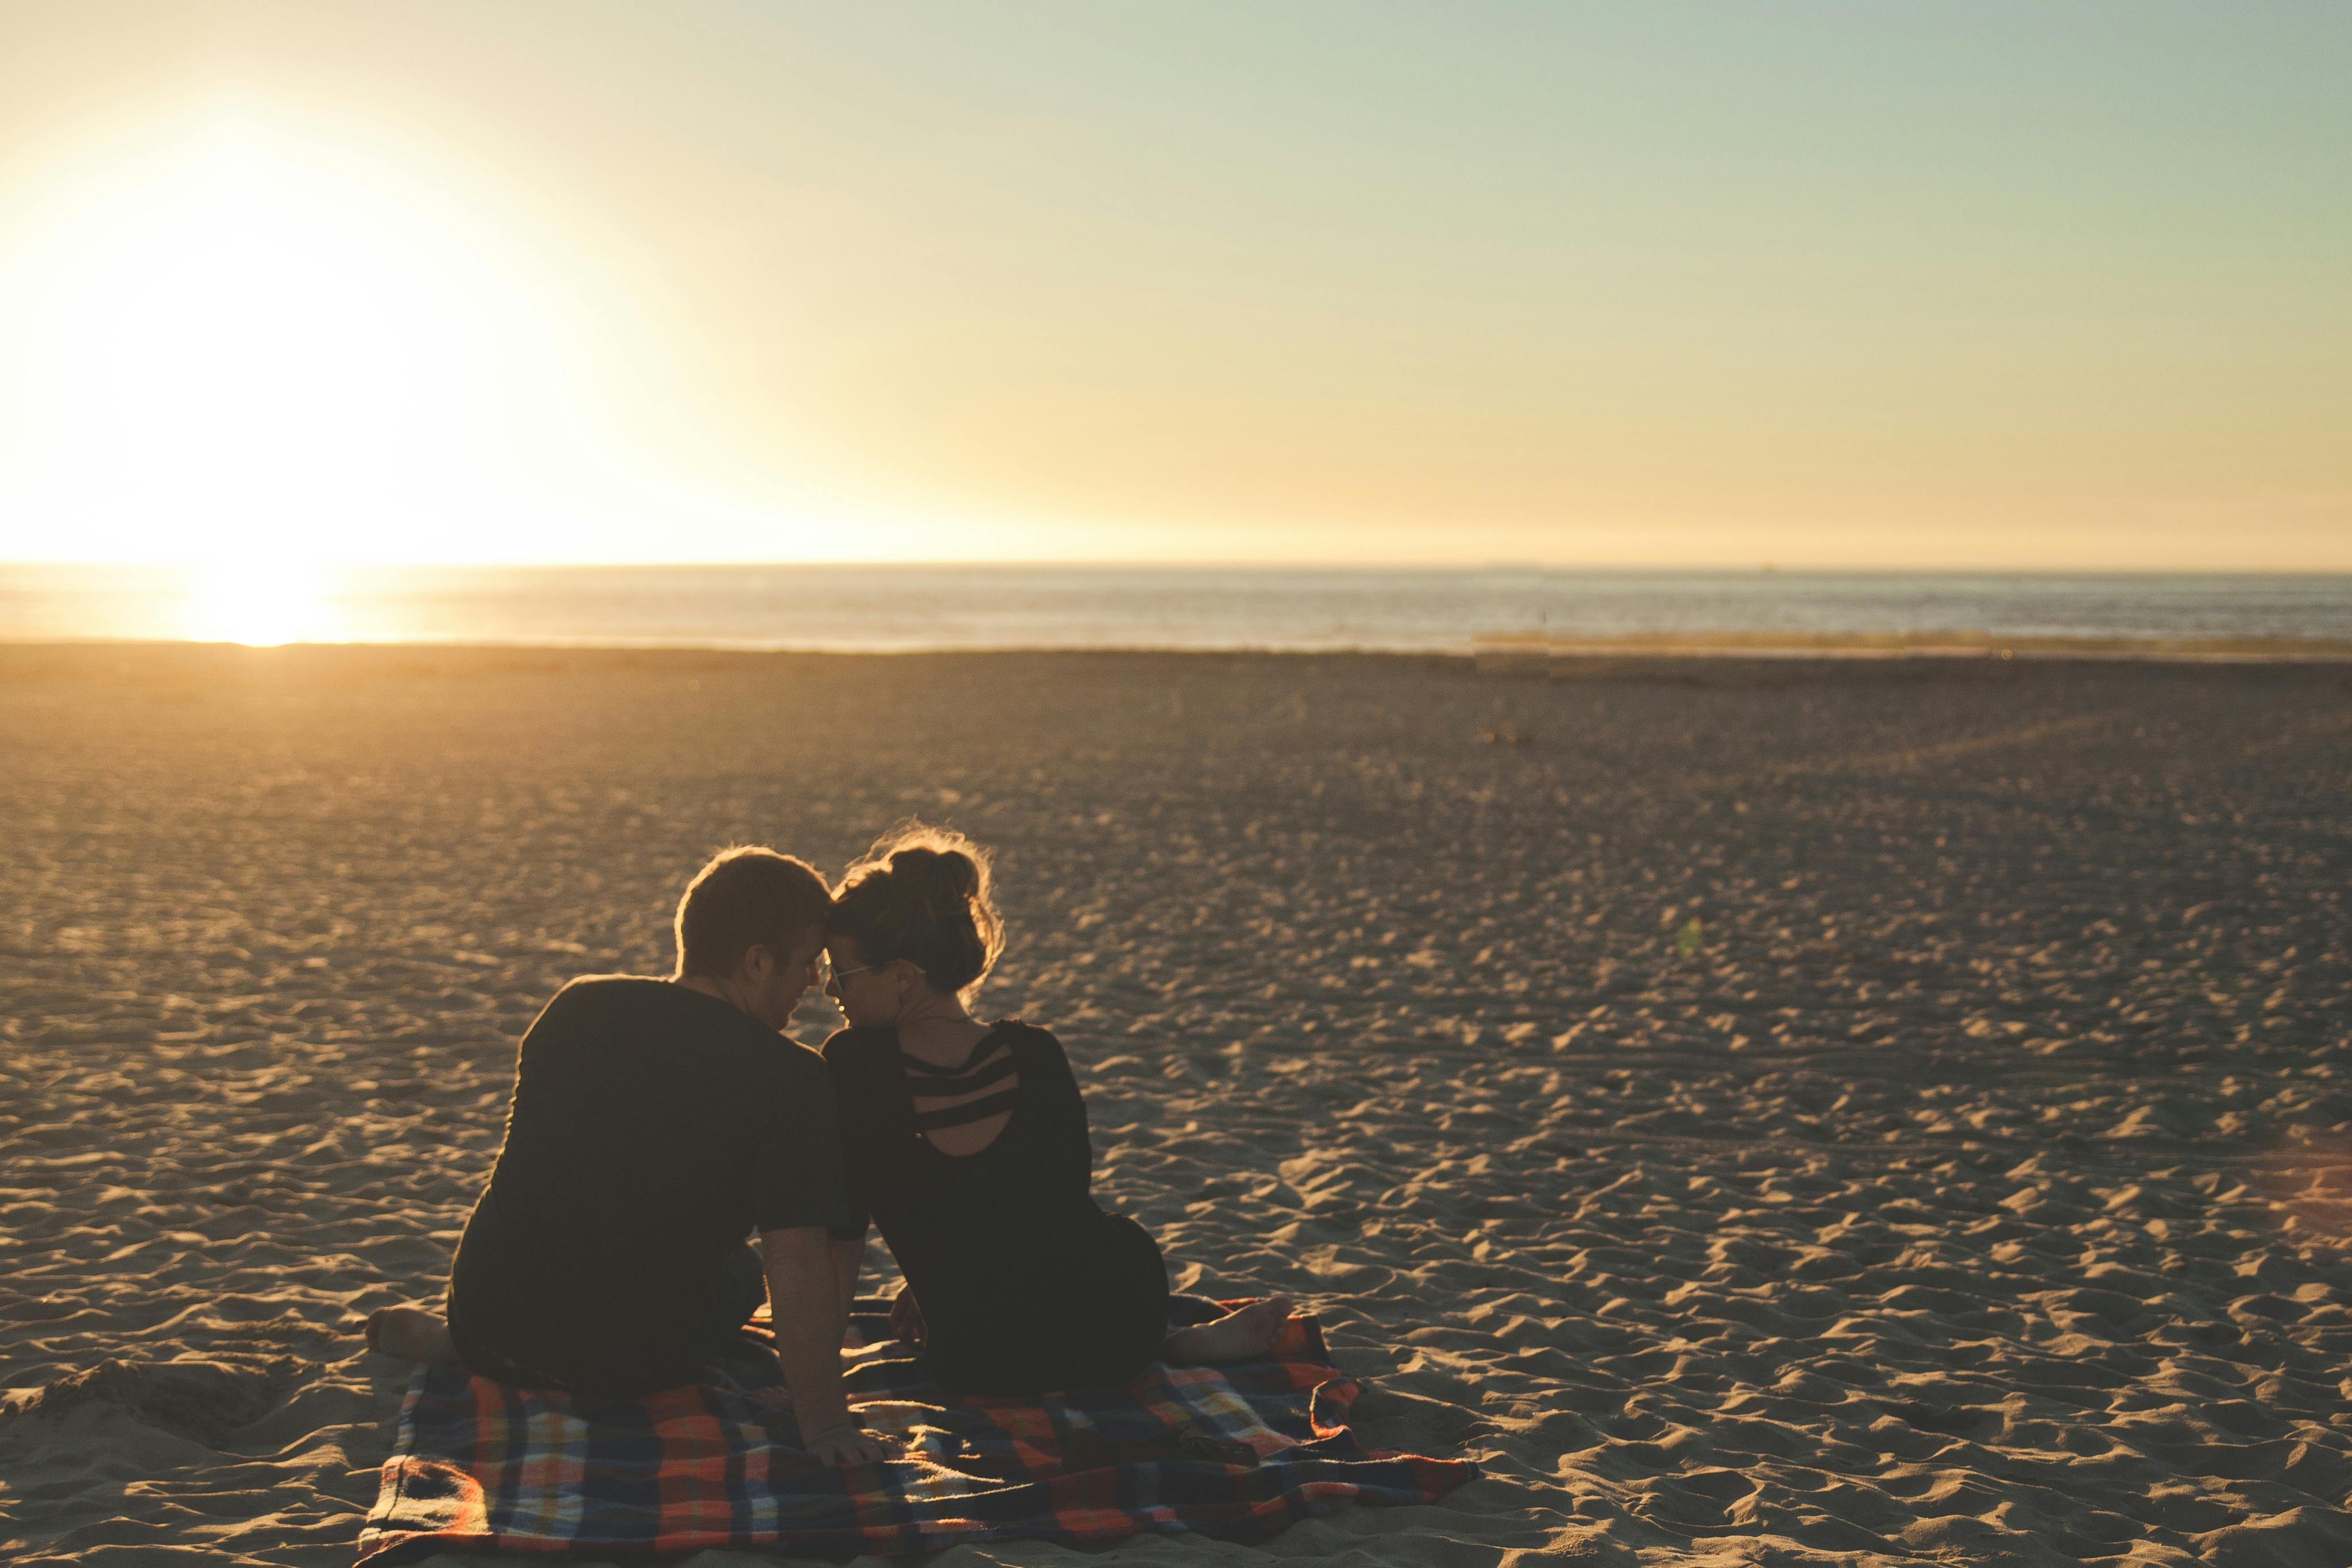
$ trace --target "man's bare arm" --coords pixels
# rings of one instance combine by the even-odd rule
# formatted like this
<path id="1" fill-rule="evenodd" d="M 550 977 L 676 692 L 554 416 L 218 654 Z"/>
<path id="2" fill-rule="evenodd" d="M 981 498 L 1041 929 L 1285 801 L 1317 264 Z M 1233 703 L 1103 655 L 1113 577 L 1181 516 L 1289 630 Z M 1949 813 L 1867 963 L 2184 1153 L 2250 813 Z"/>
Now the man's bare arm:
<path id="1" fill-rule="evenodd" d="M 834 1239 L 831 1244 L 832 1268 L 838 1287 L 838 1305 L 841 1320 L 845 1324 L 855 1300 L 856 1280 L 861 1268 L 866 1244 L 865 1237 L 853 1241 Z"/>
<path id="2" fill-rule="evenodd" d="M 805 1447 L 812 1455 L 829 1462 L 845 1464 L 870 1462 L 884 1457 L 881 1444 L 851 1419 L 840 1377 L 840 1349 L 843 1322 L 833 1257 L 826 1231 L 818 1226 L 765 1231 L 761 1236 L 777 1349 Z"/>

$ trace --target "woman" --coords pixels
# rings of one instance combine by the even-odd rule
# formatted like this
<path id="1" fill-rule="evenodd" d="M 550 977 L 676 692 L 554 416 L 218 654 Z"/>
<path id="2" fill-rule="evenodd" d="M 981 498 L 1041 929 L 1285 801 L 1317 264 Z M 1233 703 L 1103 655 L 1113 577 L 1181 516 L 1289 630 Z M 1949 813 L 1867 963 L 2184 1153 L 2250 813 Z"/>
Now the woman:
<path id="1" fill-rule="evenodd" d="M 834 1232 L 836 1272 L 846 1310 L 871 1217 L 908 1280 L 891 1316 L 894 1332 L 920 1345 L 927 1366 L 950 1389 L 986 1396 L 1020 1396 L 1057 1389 L 1114 1386 L 1138 1377 L 1153 1357 L 1187 1363 L 1244 1359 L 1268 1351 L 1290 1313 L 1287 1300 L 1265 1300 L 1210 1323 L 1170 1331 L 1167 1270 L 1155 1240 L 1132 1219 L 1105 1214 L 1090 1198 L 1091 1151 L 1083 1100 L 1061 1047 L 1050 1032 L 1015 1020 L 979 1023 L 966 1005 L 1003 948 L 984 851 L 958 835 L 912 826 L 848 870 L 825 928 L 830 971 L 825 988 L 849 1022 L 823 1047 L 835 1082 L 856 1226 Z"/>

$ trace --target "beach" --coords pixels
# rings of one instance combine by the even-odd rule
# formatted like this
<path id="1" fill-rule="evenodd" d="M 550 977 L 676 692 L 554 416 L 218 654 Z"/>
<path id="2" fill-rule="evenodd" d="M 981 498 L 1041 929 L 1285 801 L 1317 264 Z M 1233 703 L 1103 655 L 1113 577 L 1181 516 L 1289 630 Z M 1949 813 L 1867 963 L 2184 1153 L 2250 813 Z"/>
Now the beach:
<path id="1" fill-rule="evenodd" d="M 1055 1029 L 1087 1094 L 1099 1198 L 1158 1234 L 1182 1288 L 1224 1298 L 1288 1292 L 1322 1317 L 1369 1444 L 1480 1461 L 1486 1477 L 1427 1508 L 1342 1510 L 1256 1546 L 1155 1537 L 1095 1554 L 1117 1563 L 2192 1563 L 2339 1568 L 2352 1554 L 2352 666 L 2108 658 L 1647 658 L 1500 670 L 1436 656 L 1013 653 L 910 655 L 95 644 L 0 647 L 0 1120 L 9 1157 L 0 1184 L 0 1553 L 20 1562 L 349 1564 L 409 1371 L 360 1343 L 371 1309 L 433 1298 L 500 1136 L 516 1039 L 553 990 L 581 973 L 667 973 L 677 894 L 712 849 L 765 842 L 837 872 L 885 828 L 916 816 L 993 846 L 1011 945 L 981 1007 Z M 1020 1543 L 956 1549 L 941 1563 L 1057 1564 L 1081 1553 Z M 813 1043 L 834 1021 L 814 998 L 794 1025 Z"/>

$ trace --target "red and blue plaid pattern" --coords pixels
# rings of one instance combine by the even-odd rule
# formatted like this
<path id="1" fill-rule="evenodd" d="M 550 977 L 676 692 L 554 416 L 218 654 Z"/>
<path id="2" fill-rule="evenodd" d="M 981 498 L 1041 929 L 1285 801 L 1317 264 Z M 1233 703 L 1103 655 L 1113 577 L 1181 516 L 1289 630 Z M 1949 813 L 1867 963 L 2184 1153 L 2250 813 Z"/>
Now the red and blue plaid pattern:
<path id="1" fill-rule="evenodd" d="M 885 1463 L 845 1469 L 817 1464 L 801 1452 L 790 1403 L 772 1367 L 628 1402 L 509 1388 L 446 1365 L 421 1368 L 405 1402 L 378 1499 L 361 1536 L 361 1562 L 382 1568 L 443 1552 L 495 1549 L 599 1556 L 732 1548 L 844 1558 L 858 1553 L 905 1554 L 1005 1538 L 1098 1543 L 1141 1532 L 1188 1532 L 1252 1542 L 1348 1503 L 1429 1502 L 1477 1474 L 1475 1464 L 1363 1450 L 1342 1424 L 1359 1386 L 1328 1364 L 1315 1320 L 1296 1316 L 1268 1358 L 1214 1368 L 1158 1366 L 1124 1389 L 1023 1400 L 950 1399 L 887 1332 L 885 1303 L 867 1299 L 854 1321 L 845 1374 L 857 1416 L 901 1445 Z M 1183 1431 L 1247 1446 L 1261 1460 L 1254 1468 L 1171 1452 L 1166 1446 Z M 1198 1319 L 1214 1304 L 1178 1297 L 1173 1316 Z"/>

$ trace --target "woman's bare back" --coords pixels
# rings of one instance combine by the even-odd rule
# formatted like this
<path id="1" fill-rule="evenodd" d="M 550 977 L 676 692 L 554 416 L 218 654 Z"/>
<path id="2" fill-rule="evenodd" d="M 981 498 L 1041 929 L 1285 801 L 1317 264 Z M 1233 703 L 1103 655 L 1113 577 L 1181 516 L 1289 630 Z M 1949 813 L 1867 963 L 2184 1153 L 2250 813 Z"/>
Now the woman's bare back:
<path id="1" fill-rule="evenodd" d="M 937 1018 L 921 1020 L 900 1028 L 898 1044 L 907 1073 L 918 1130 L 940 1152 L 954 1157 L 968 1157 L 988 1148 L 1011 1120 L 1010 1096 L 1019 1089 L 1020 1077 L 1012 1061 L 1009 1045 L 990 1028 L 971 1020 Z M 969 1121 L 955 1121 L 956 1113 L 982 1101 L 1006 1100 L 1005 1108 Z"/>

